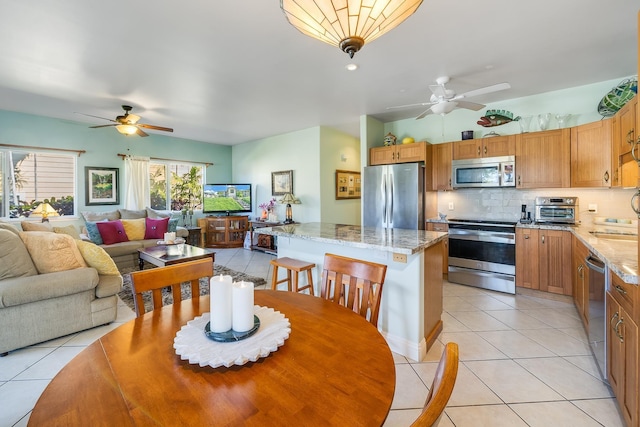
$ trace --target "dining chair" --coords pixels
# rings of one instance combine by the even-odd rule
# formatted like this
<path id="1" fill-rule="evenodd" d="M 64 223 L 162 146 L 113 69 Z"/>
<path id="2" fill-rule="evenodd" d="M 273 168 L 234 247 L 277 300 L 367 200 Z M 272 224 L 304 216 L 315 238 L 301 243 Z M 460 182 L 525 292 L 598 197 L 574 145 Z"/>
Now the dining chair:
<path id="1" fill-rule="evenodd" d="M 383 286 L 386 274 L 387 265 L 326 253 L 324 257 L 321 284 L 321 297 L 347 307 L 369 320 L 373 325 L 377 327 L 378 316 Z"/>
<path id="2" fill-rule="evenodd" d="M 133 272 L 131 274 L 132 291 L 134 295 L 134 303 L 137 318 L 146 312 L 143 299 L 143 292 L 151 291 L 152 297 L 153 309 L 159 308 L 163 306 L 162 289 L 166 287 L 171 287 L 174 304 L 182 300 L 181 287 L 181 283 L 186 282 L 190 282 L 192 295 L 200 295 L 200 287 L 199 280 L 204 277 L 211 278 L 213 275 L 213 263 L 210 257 L 198 260 L 191 261 L 168 266 Z"/>
<path id="3" fill-rule="evenodd" d="M 421 414 L 410 427 L 431 427 L 439 420 L 452 394 L 457 376 L 459 360 L 459 351 L 457 343 L 449 342 L 446 345 L 437 367 L 434 379 Z"/>

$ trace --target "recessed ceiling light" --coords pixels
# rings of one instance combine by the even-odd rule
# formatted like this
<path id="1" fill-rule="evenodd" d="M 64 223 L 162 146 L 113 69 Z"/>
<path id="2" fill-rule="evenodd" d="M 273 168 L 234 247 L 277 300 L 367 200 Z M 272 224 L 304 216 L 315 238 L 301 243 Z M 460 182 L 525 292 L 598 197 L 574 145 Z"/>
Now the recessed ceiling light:
<path id="1" fill-rule="evenodd" d="M 351 64 L 347 64 L 345 68 L 349 71 L 354 71 L 358 69 L 358 65 L 353 63 L 349 63 Z"/>

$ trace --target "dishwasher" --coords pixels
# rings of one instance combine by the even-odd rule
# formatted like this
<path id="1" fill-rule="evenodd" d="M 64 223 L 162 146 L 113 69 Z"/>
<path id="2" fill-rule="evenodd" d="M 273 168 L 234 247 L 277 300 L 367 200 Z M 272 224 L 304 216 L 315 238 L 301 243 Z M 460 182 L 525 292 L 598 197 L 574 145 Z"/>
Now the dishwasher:
<path id="1" fill-rule="evenodd" d="M 588 278 L 588 290 L 589 294 L 588 315 L 588 337 L 590 346 L 599 368 L 603 380 L 607 381 L 606 368 L 606 320 L 605 295 L 607 287 L 606 284 L 608 274 L 606 264 L 598 258 L 592 252 L 585 258 L 585 262 L 589 269 Z"/>

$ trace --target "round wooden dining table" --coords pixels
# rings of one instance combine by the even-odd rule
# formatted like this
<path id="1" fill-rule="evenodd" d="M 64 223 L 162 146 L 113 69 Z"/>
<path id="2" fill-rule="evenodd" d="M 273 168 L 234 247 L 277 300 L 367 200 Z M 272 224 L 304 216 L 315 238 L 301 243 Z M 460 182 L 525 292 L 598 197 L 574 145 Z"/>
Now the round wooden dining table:
<path id="1" fill-rule="evenodd" d="M 272 308 L 284 314 L 291 322 L 291 333 L 283 345 L 266 357 L 241 365 L 214 368 L 192 364 L 180 358 L 173 347 L 175 335 L 187 322 L 209 310 L 209 296 L 204 296 L 154 310 L 115 329 L 87 347 L 56 375 L 36 403 L 29 420 L 29 426 L 57 425 L 72 426 L 240 426 L 381 426 L 389 412 L 395 389 L 395 367 L 390 349 L 378 330 L 361 316 L 335 303 L 309 295 L 282 291 L 256 290 L 254 304 Z"/>

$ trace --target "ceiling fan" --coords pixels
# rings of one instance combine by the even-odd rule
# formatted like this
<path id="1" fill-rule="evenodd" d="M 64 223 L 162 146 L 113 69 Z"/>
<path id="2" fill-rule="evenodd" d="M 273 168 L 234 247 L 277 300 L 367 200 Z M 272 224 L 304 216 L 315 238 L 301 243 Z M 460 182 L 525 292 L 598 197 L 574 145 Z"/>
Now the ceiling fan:
<path id="1" fill-rule="evenodd" d="M 428 109 L 415 118 L 420 119 L 429 114 L 437 114 L 444 115 L 452 111 L 457 108 L 462 108 L 477 111 L 483 109 L 486 105 L 463 100 L 463 99 L 508 89 L 511 87 L 509 83 L 501 83 L 477 89 L 460 94 L 456 94 L 454 90 L 448 89 L 445 85 L 451 80 L 447 75 L 436 79 L 436 85 L 429 85 L 432 94 L 428 102 L 390 107 L 386 109 L 404 108 L 418 106 L 429 106 Z"/>
<path id="2" fill-rule="evenodd" d="M 136 134 L 142 137 L 146 137 L 149 135 L 140 128 L 169 132 L 173 132 L 173 128 L 164 127 L 141 123 L 138 123 L 141 117 L 135 114 L 130 113 L 133 107 L 126 105 L 121 105 L 124 111 L 124 115 L 118 115 L 115 120 L 88 114 L 78 113 L 87 116 L 110 121 L 113 124 L 90 126 L 90 128 L 98 128 L 115 126 L 118 131 L 119 132 L 125 135 L 131 135 Z"/>

